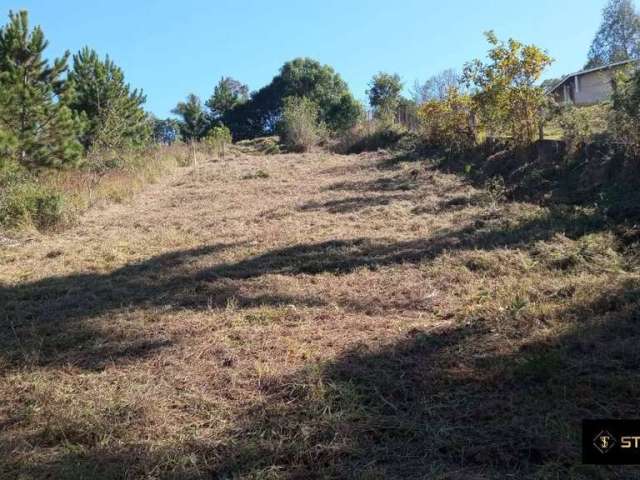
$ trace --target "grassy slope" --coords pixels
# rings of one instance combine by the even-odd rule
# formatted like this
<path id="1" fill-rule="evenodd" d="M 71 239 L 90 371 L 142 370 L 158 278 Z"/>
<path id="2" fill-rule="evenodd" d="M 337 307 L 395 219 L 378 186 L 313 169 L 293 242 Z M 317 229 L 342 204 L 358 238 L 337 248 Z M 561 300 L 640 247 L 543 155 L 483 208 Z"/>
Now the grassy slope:
<path id="1" fill-rule="evenodd" d="M 456 177 L 416 163 L 397 163 L 381 154 L 350 156 L 311 154 L 237 158 L 204 164 L 149 188 L 130 203 L 89 212 L 73 230 L 0 249 L 0 478 L 209 478 L 640 478 L 639 470 L 579 466 L 579 420 L 586 417 L 638 417 L 640 327 L 637 322 L 640 281 L 630 235 L 588 208 L 548 208 L 517 202 L 500 202 Z"/>

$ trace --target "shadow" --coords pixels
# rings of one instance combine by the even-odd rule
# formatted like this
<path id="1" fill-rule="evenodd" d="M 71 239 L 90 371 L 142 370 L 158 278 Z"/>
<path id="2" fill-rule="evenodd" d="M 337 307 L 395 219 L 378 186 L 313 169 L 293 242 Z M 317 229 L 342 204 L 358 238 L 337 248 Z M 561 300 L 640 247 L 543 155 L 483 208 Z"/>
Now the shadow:
<path id="1" fill-rule="evenodd" d="M 376 268 L 405 263 L 417 263 L 432 260 L 446 251 L 477 250 L 488 250 L 505 247 L 528 248 L 538 241 L 548 240 L 558 233 L 576 239 L 604 228 L 607 219 L 567 207 L 567 209 L 551 209 L 548 214 L 515 224 L 503 222 L 499 217 L 490 215 L 470 222 L 455 230 L 445 230 L 430 237 L 399 242 L 380 239 L 374 240 L 363 238 L 330 241 L 313 244 L 298 245 L 277 250 L 229 265 L 221 265 L 202 272 L 202 276 L 213 280 L 217 278 L 248 278 L 268 274 L 281 274 L 285 275 L 331 273 L 336 274 L 346 274 L 363 267 Z"/>
<path id="2" fill-rule="evenodd" d="M 399 479 L 571 478 L 577 480 L 639 477 L 638 467 L 597 467 L 580 464 L 581 420 L 585 418 L 631 418 L 637 414 L 637 398 L 640 393 L 640 348 L 640 283 L 636 280 L 613 285 L 590 303 L 570 302 L 561 314 L 564 324 L 553 336 L 529 335 L 525 338 L 507 338 L 496 331 L 497 324 L 492 319 L 478 319 L 454 326 L 411 330 L 399 338 L 382 344 L 356 344 L 333 360 L 306 367 L 290 375 L 268 378 L 259 384 L 260 395 L 240 413 L 224 435 L 225 441 L 200 439 L 155 448 L 138 444 L 70 451 L 53 461 L 43 458 L 25 465 L 15 464 L 15 474 L 27 472 L 37 478 L 163 478 L 180 480 L 250 478 L 324 479 L 328 478 Z M 516 325 L 518 318 L 502 319 Z"/>
<path id="3" fill-rule="evenodd" d="M 291 375 L 264 377 L 222 436 L 208 442 L 201 439 L 157 447 L 146 444 L 113 446 L 104 452 L 95 440 L 79 438 L 77 443 L 94 447 L 69 451 L 53 460 L 28 460 L 28 464 L 15 464 L 15 472 L 30 472 L 37 478 L 174 478 L 178 479 L 277 478 L 331 478 L 404 479 L 437 478 L 610 478 L 615 469 L 603 470 L 580 465 L 579 450 L 580 419 L 596 417 L 635 417 L 640 389 L 640 281 L 614 283 L 585 303 L 569 292 L 557 303 L 562 306 L 553 335 L 541 335 L 540 325 L 527 327 L 515 312 L 494 319 L 473 317 L 432 329 L 415 329 L 394 339 L 353 345 L 330 361 L 311 364 Z M 353 239 L 282 248 L 237 263 L 215 263 L 216 256 L 230 245 L 217 245 L 163 255 L 102 275 L 77 275 L 0 289 L 12 325 L 3 324 L 2 362 L 20 366 L 24 335 L 36 331 L 35 338 L 55 338 L 54 347 L 43 346 L 39 365 L 68 364 L 96 368 L 114 359 L 138 358 L 171 345 L 171 339 L 118 339 L 96 347 L 107 333 L 92 326 L 88 319 L 109 311 L 126 312 L 126 308 L 206 308 L 207 304 L 222 307 L 231 294 L 244 306 L 293 301 L 268 294 L 242 295 L 235 281 L 270 274 L 286 275 L 330 273 L 343 274 L 358 268 L 430 261 L 444 252 L 503 247 L 526 248 L 559 232 L 578 237 L 601 227 L 600 219 L 570 210 L 554 210 L 549 215 L 507 228 L 500 223 L 473 224 L 426 239 L 398 242 Z M 18 421 L 9 418 L 3 429 Z M 77 337 L 75 328 L 88 338 Z"/>
<path id="4" fill-rule="evenodd" d="M 428 214 L 436 214 L 442 212 L 462 211 L 467 208 L 486 204 L 486 196 L 480 193 L 469 195 L 458 195 L 438 201 L 434 206 L 419 206 L 412 209 L 412 213 L 419 215 L 427 213 Z"/>
<path id="5" fill-rule="evenodd" d="M 316 202 L 310 202 L 301 206 L 298 210 L 303 212 L 310 211 L 316 211 L 325 210 L 331 213 L 352 213 L 366 208 L 380 206 L 386 206 L 396 201 L 411 200 L 413 197 L 409 195 L 398 194 L 394 195 L 374 196 L 362 196 L 324 202 L 320 203 Z"/>
<path id="6" fill-rule="evenodd" d="M 544 140 L 536 142 L 525 148 L 515 149 L 501 142 L 487 142 L 463 153 L 453 154 L 442 149 L 423 147 L 408 151 L 398 151 L 382 160 L 377 164 L 378 169 L 397 169 L 405 162 L 424 162 L 426 169 L 435 169 L 447 174 L 456 174 L 465 182 L 482 189 L 492 180 L 499 177 L 504 183 L 507 197 L 511 200 L 532 202 L 548 206 L 573 205 L 587 205 L 597 207 L 601 213 L 620 223 L 631 223 L 640 219 L 640 194 L 637 181 L 640 166 L 620 145 L 595 144 L 587 145 L 573 155 L 568 155 L 563 141 Z"/>
<path id="7" fill-rule="evenodd" d="M 0 372 L 21 365 L 69 365 L 89 369 L 101 369 L 110 362 L 125 362 L 146 357 L 173 344 L 173 340 L 169 337 L 158 334 L 150 338 L 143 328 L 138 335 L 135 328 L 128 328 L 126 338 L 118 329 L 119 316 L 125 318 L 133 310 L 146 310 L 152 313 L 173 310 L 199 310 L 225 307 L 231 298 L 240 309 L 267 305 L 302 304 L 316 305 L 323 303 L 312 299 L 287 297 L 259 291 L 254 295 L 242 292 L 238 285 L 219 279 L 214 283 L 204 278 L 202 263 L 215 264 L 216 255 L 235 245 L 221 244 L 163 254 L 138 263 L 128 265 L 105 274 L 87 273 L 56 277 L 10 286 L 0 284 Z M 114 318 L 106 324 L 99 321 L 99 317 L 107 313 L 116 314 Z"/>
<path id="8" fill-rule="evenodd" d="M 325 191 L 339 191 L 362 192 L 379 192 L 408 191 L 416 189 L 419 185 L 417 177 L 419 172 L 416 170 L 408 175 L 404 174 L 399 174 L 392 177 L 384 177 L 367 181 L 348 181 L 338 182 L 327 187 Z"/>
<path id="9" fill-rule="evenodd" d="M 313 298 L 284 296 L 245 288 L 238 281 L 268 275 L 286 275 L 347 274 L 359 268 L 375 269 L 406 263 L 414 264 L 433 260 L 444 252 L 482 249 L 487 250 L 504 247 L 528 249 L 536 242 L 552 238 L 558 232 L 574 239 L 602 228 L 607 219 L 571 209 L 555 209 L 544 215 L 518 224 L 504 223 L 498 218 L 477 219 L 455 230 L 442 231 L 428 238 L 402 241 L 360 238 L 299 245 L 273 250 L 257 256 L 233 263 L 216 263 L 216 255 L 232 245 L 216 245 L 165 254 L 103 274 L 75 274 L 62 277 L 54 277 L 13 286 L 0 286 L 0 304 L 4 307 L 0 319 L 0 369 L 29 364 L 39 365 L 68 364 L 86 368 L 101 368 L 108 362 L 150 355 L 155 350 L 169 346 L 173 340 L 168 337 L 147 337 L 144 329 L 123 339 L 116 320 L 104 325 L 99 320 L 100 315 L 116 313 L 124 319 L 132 309 L 159 312 L 170 310 L 199 310 L 225 307 L 231 298 L 239 308 L 294 304 L 313 306 L 323 305 L 325 301 Z"/>
<path id="10" fill-rule="evenodd" d="M 213 478 L 260 478 L 268 472 L 279 472 L 283 478 L 362 478 L 407 479 L 436 478 L 572 478 L 576 479 L 609 478 L 636 478 L 640 471 L 631 467 L 593 467 L 580 465 L 580 427 L 582 418 L 632 418 L 636 415 L 640 381 L 636 373 L 640 363 L 640 282 L 631 282 L 605 292 L 591 304 L 570 306 L 563 314 L 568 322 L 563 334 L 545 339 L 507 339 L 498 335 L 491 320 L 477 320 L 461 326 L 409 332 L 403 339 L 378 348 L 362 344 L 319 368 L 308 368 L 292 376 L 263 383 L 264 402 L 244 413 L 234 434 L 236 441 L 217 454 L 224 460 L 213 472 Z"/>

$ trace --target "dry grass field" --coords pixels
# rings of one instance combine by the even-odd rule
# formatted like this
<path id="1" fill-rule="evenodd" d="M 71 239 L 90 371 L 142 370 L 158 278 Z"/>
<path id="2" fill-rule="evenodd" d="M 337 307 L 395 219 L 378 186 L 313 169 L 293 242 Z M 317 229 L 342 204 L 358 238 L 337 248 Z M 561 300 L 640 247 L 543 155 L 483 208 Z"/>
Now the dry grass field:
<path id="1" fill-rule="evenodd" d="M 640 479 L 639 469 L 580 465 L 580 420 L 589 417 L 639 417 L 640 379 L 640 284 L 637 224 L 615 222 L 596 206 L 545 205 L 512 201 L 425 162 L 400 161 L 382 152 L 348 156 L 318 153 L 263 156 L 239 155 L 179 169 L 125 203 L 91 210 L 73 227 L 60 233 L 0 240 L 0 479 L 299 479 L 322 478 L 393 479 Z"/>

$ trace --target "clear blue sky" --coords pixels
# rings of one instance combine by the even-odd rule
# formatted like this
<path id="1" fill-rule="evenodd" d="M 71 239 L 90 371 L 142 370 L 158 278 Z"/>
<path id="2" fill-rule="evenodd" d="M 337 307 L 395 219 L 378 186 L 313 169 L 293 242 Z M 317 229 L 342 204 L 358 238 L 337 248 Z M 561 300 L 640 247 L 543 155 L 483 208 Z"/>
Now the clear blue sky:
<path id="1" fill-rule="evenodd" d="M 501 39 L 511 37 L 546 48 L 556 61 L 544 77 L 555 77 L 580 69 L 585 62 L 588 49 L 599 23 L 604 0 L 484 0 L 435 1 L 431 0 L 306 0 L 238 1 L 224 0 L 0 0 L 0 11 L 5 17 L 9 10 L 28 9 L 33 23 L 41 25 L 50 43 L 50 55 L 58 55 L 67 48 L 73 52 L 88 44 L 102 54 L 108 53 L 123 69 L 132 86 L 142 88 L 148 96 L 147 108 L 160 117 L 167 116 L 175 104 L 191 91 L 206 99 L 221 75 L 234 77 L 256 89 L 268 83 L 285 61 L 300 56 L 308 56 L 333 66 L 347 82 L 357 98 L 364 99 L 368 80 L 378 71 L 398 72 L 409 88 L 416 79 L 423 79 L 446 68 L 461 68 L 465 61 L 484 56 L 487 47 L 482 32 L 493 28 Z"/>

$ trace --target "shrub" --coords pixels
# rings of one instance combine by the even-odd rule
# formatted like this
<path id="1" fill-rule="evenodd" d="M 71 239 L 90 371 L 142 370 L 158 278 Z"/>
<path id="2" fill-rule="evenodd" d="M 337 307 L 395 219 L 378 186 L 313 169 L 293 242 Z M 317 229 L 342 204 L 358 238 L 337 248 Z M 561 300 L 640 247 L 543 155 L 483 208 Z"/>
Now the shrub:
<path id="1" fill-rule="evenodd" d="M 325 127 L 319 120 L 318 108 L 316 104 L 309 99 L 304 97 L 288 97 L 285 101 L 281 120 L 279 126 L 283 143 L 291 150 L 303 152 L 318 144 L 325 136 Z"/>
<path id="2" fill-rule="evenodd" d="M 16 150 L 17 140 L 14 135 L 11 134 L 7 131 L 0 129 L 0 170 L 2 170 L 4 166 L 9 160 L 10 158 L 14 158 L 15 152 Z"/>
<path id="3" fill-rule="evenodd" d="M 596 136 L 606 131 L 607 127 L 607 118 L 610 110 L 604 105 L 596 105 L 589 107 L 582 107 L 568 106 L 563 108 L 557 119 L 557 122 L 563 133 L 563 137 L 566 142 L 569 153 L 575 153 L 580 147 L 593 141 Z"/>
<path id="4" fill-rule="evenodd" d="M 212 153 L 224 158 L 225 152 L 225 147 L 231 143 L 232 143 L 232 138 L 230 129 L 223 125 L 212 127 L 204 141 Z"/>
<path id="5" fill-rule="evenodd" d="M 625 144 L 633 155 L 640 156 L 640 71 L 636 71 L 633 75 L 629 75 L 622 71 L 616 79 L 613 97 L 613 107 L 611 115 L 609 119 L 609 127 L 613 136 L 617 141 Z"/>
<path id="6" fill-rule="evenodd" d="M 419 108 L 419 112 L 424 140 L 430 145 L 444 148 L 455 153 L 460 153 L 472 147 L 476 142 L 474 119 L 473 102 L 470 96 L 461 94 L 456 87 L 451 87 L 442 100 L 433 99 L 425 102 Z"/>
<path id="7" fill-rule="evenodd" d="M 344 133 L 356 125 L 358 121 L 363 115 L 364 109 L 360 102 L 359 102 L 352 97 L 350 93 L 346 93 L 340 97 L 339 101 L 329 107 L 327 117 L 327 124 L 333 133 Z"/>
<path id="8" fill-rule="evenodd" d="M 343 134 L 335 146 L 335 151 L 346 154 L 359 153 L 366 151 L 375 151 L 381 149 L 386 149 L 396 145 L 406 132 L 400 125 L 394 124 L 388 124 L 387 122 L 374 120 L 375 121 L 361 121 L 351 129 Z"/>
<path id="9" fill-rule="evenodd" d="M 14 164 L 5 164 L 0 173 L 0 225 L 9 228 L 24 226 L 33 226 L 41 230 L 47 229 L 56 226 L 65 218 L 65 204 L 63 195 L 51 188 L 39 183 L 24 170 Z"/>
<path id="10" fill-rule="evenodd" d="M 491 48 L 488 53 L 490 62 L 485 64 L 479 59 L 465 65 L 464 78 L 466 83 L 475 87 L 476 91 L 473 97 L 477 105 L 483 123 L 493 135 L 509 135 L 517 146 L 527 145 L 536 139 L 543 109 L 546 102 L 546 97 L 542 88 L 535 85 L 544 70 L 553 61 L 546 53 L 534 45 L 525 45 L 513 39 L 506 42 L 500 42 L 493 32 L 489 32 L 485 34 Z"/>
<path id="11" fill-rule="evenodd" d="M 498 205 L 506 199 L 507 189 L 503 177 L 499 176 L 496 176 L 489 179 L 485 182 L 485 194 L 488 207 L 493 211 L 497 210 Z"/>

